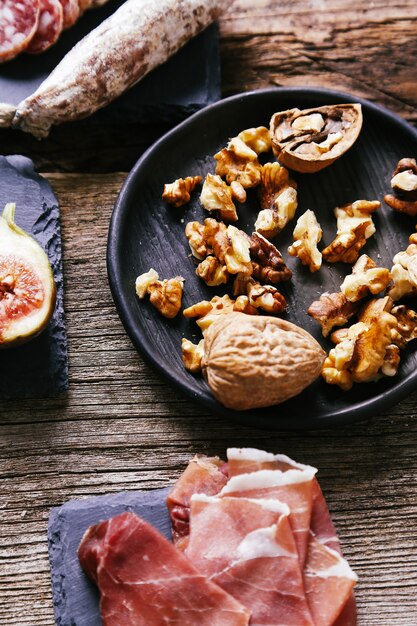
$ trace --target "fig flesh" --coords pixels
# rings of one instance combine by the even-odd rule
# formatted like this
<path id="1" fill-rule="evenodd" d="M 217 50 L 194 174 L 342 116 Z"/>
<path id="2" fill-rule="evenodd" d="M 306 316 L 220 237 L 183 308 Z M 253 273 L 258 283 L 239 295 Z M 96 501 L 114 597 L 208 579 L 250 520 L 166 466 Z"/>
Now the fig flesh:
<path id="1" fill-rule="evenodd" d="M 13 347 L 30 340 L 44 330 L 52 316 L 55 307 L 56 297 L 56 289 L 50 264 L 47 255 L 37 241 L 15 224 L 14 219 L 16 204 L 10 203 L 5 206 L 3 213 L 0 217 L 0 349 Z"/>

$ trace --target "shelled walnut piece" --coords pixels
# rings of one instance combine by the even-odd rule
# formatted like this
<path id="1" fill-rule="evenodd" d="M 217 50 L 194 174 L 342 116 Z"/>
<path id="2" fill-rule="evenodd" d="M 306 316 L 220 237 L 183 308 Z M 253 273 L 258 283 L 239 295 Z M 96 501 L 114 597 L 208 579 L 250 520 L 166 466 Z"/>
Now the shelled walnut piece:
<path id="1" fill-rule="evenodd" d="M 307 210 L 304 214 L 299 217 L 293 233 L 294 243 L 288 249 L 289 255 L 298 257 L 302 264 L 309 267 L 310 272 L 314 272 L 320 269 L 322 262 L 322 256 L 317 246 L 322 237 L 322 230 L 313 211 Z"/>
<path id="2" fill-rule="evenodd" d="M 347 204 L 341 207 L 336 207 L 334 213 L 337 220 L 337 235 L 333 242 L 322 251 L 323 258 L 330 262 L 354 263 L 358 258 L 360 249 L 365 245 L 367 239 L 375 233 L 375 227 L 372 219 L 372 215 L 380 206 L 380 201 L 357 200 L 351 204 Z"/>
<path id="3" fill-rule="evenodd" d="M 261 153 L 270 151 L 272 148 L 271 138 L 270 136 L 269 129 L 264 126 L 259 127 L 246 129 L 240 132 L 237 137 L 242 140 L 245 144 L 259 155 Z"/>
<path id="4" fill-rule="evenodd" d="M 233 195 L 232 188 L 227 185 L 218 175 L 213 175 L 209 173 L 207 175 L 203 185 L 200 197 L 201 203 L 206 210 L 211 211 L 215 210 L 219 212 L 221 219 L 225 221 L 237 221 L 238 219 L 237 211 L 232 198 Z"/>
<path id="5" fill-rule="evenodd" d="M 376 295 L 385 290 L 391 281 L 391 276 L 388 269 L 377 267 L 376 263 L 367 255 L 365 254 L 360 256 L 352 269 L 352 273 L 346 276 L 340 288 L 342 292 L 348 301 L 355 302 L 371 294 Z"/>
<path id="6" fill-rule="evenodd" d="M 207 218 L 203 224 L 196 222 L 191 222 L 186 225 L 185 233 L 194 257 L 201 261 L 208 256 L 216 257 L 220 265 L 225 267 L 229 274 L 243 273 L 265 283 L 274 284 L 290 279 L 292 275 L 291 271 L 286 265 L 279 251 L 273 244 L 260 234 L 255 232 L 250 236 L 230 224 L 228 228 L 223 222 L 218 222 L 212 218 Z M 197 273 L 206 275 L 206 265 L 200 271 L 197 267 Z"/>
<path id="7" fill-rule="evenodd" d="M 417 163 L 415 159 L 411 158 L 403 158 L 398 163 L 391 180 L 391 186 L 395 194 L 388 194 L 384 196 L 384 201 L 392 208 L 397 211 L 413 216 L 417 215 Z"/>
<path id="8" fill-rule="evenodd" d="M 362 125 L 362 113 L 360 104 L 341 104 L 324 106 L 312 109 L 300 110 L 296 108 L 276 113 L 272 116 L 270 123 L 270 131 L 273 150 L 276 157 L 282 164 L 289 168 L 302 173 L 314 173 L 328 166 L 345 153 L 353 144 L 359 135 Z"/>
<path id="9" fill-rule="evenodd" d="M 333 293 L 325 293 L 320 296 L 319 300 L 313 302 L 306 312 L 321 325 L 323 337 L 327 337 L 331 331 L 336 326 L 344 326 L 348 321 L 357 311 L 359 307 L 359 303 L 347 301 L 346 296 L 340 292 Z"/>
<path id="10" fill-rule="evenodd" d="M 313 382 L 320 372 L 325 355 L 321 347 L 311 335 L 296 325 L 278 318 L 266 316 L 250 316 L 239 313 L 231 313 L 218 319 L 208 328 L 204 339 L 203 374 L 217 400 L 227 407 L 236 410 L 245 410 L 278 404 L 296 395 Z"/>
<path id="11" fill-rule="evenodd" d="M 391 312 L 397 319 L 397 326 L 392 333 L 393 343 L 402 349 L 406 346 L 408 342 L 417 338 L 417 312 L 402 305 L 394 306 Z"/>
<path id="12" fill-rule="evenodd" d="M 254 187 L 259 184 L 261 175 L 261 164 L 259 163 L 257 153 L 238 137 L 235 137 L 229 141 L 228 146 L 214 155 L 214 157 L 217 162 L 215 172 L 218 176 L 224 177 L 229 185 L 235 181 L 240 183 L 245 189 Z"/>
<path id="13" fill-rule="evenodd" d="M 165 317 L 169 319 L 174 318 L 178 313 L 181 307 L 184 279 L 180 276 L 173 278 L 160 281 L 158 273 L 151 268 L 149 271 L 137 277 L 135 285 L 137 296 L 142 299 L 149 293 L 151 304 Z"/>
<path id="14" fill-rule="evenodd" d="M 266 163 L 261 169 L 261 178 L 258 193 L 261 209 L 257 217 L 255 224 L 255 230 L 260 233 L 268 239 L 272 239 L 283 230 L 289 220 L 293 219 L 297 206 L 297 185 L 289 176 L 289 171 L 276 162 L 274 163 Z"/>
<path id="15" fill-rule="evenodd" d="M 249 304 L 256 309 L 260 309 L 269 313 L 278 313 L 284 311 L 287 305 L 285 298 L 276 288 L 271 285 L 262 285 L 251 277 L 238 274 L 235 279 L 233 287 L 233 296 L 247 296 Z"/>
<path id="16" fill-rule="evenodd" d="M 182 342 L 182 359 L 186 370 L 194 374 L 200 372 L 202 368 L 201 362 L 204 352 L 204 339 L 201 339 L 199 343 L 195 344 L 183 337 Z"/>
<path id="17" fill-rule="evenodd" d="M 401 251 L 394 256 L 393 261 L 393 266 L 391 269 L 391 274 L 393 285 L 389 291 L 388 294 L 395 302 L 405 296 L 417 294 L 417 233 L 413 233 L 409 238 L 410 244 L 405 251 Z"/>
<path id="18" fill-rule="evenodd" d="M 393 303 L 389 297 L 372 299 L 362 308 L 358 316 L 358 322 L 347 329 L 338 330 L 332 334 L 332 339 L 336 345 L 330 352 L 323 365 L 322 376 L 325 381 L 330 384 L 335 384 L 348 391 L 355 382 L 360 383 L 375 381 L 384 375 L 395 375 L 399 364 L 399 348 L 393 343 L 392 335 L 397 326 L 397 318 L 390 313 Z"/>
<path id="19" fill-rule="evenodd" d="M 176 208 L 178 208 L 189 202 L 191 198 L 191 194 L 195 187 L 201 182 L 202 178 L 201 176 L 189 176 L 184 179 L 180 178 L 171 183 L 165 184 L 162 197 L 167 203 L 172 205 Z"/>

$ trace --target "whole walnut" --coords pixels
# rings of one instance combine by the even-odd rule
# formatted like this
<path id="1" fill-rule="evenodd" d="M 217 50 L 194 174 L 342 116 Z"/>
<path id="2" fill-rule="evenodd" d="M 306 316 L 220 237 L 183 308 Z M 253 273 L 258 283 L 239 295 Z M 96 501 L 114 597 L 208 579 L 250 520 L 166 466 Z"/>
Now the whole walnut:
<path id="1" fill-rule="evenodd" d="M 204 343 L 204 355 L 202 361 L 203 373 L 216 399 L 227 407 L 236 410 L 245 410 L 278 404 L 298 394 L 319 376 L 326 355 L 316 340 L 305 330 L 285 320 L 268 316 L 249 316 L 242 313 L 229 313 L 215 321 L 206 332 Z"/>

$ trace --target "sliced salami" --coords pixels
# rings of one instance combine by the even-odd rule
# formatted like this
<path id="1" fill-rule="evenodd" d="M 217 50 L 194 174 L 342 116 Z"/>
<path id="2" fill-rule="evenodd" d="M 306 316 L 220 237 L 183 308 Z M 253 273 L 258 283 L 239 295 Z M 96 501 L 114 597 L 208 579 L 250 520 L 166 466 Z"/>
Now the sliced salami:
<path id="1" fill-rule="evenodd" d="M 40 13 L 40 0 L 0 0 L 0 62 L 4 62 L 13 58 L 28 47 L 37 30 Z"/>
<path id="2" fill-rule="evenodd" d="M 63 28 L 68 29 L 76 22 L 80 15 L 80 6 L 78 0 L 59 0 L 62 6 L 63 10 Z"/>
<path id="3" fill-rule="evenodd" d="M 63 29 L 63 9 L 59 0 L 40 0 L 41 8 L 38 27 L 37 31 L 26 51 L 31 54 L 39 54 L 51 47 L 58 39 Z"/>

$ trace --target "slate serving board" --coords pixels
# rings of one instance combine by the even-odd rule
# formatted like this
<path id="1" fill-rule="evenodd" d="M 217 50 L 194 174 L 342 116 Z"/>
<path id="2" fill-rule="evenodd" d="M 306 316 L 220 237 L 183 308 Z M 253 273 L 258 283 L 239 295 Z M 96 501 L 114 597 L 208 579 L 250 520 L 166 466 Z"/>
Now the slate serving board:
<path id="1" fill-rule="evenodd" d="M 0 351 L 0 398 L 39 397 L 58 394 L 68 388 L 67 342 L 63 301 L 63 276 L 61 239 L 58 202 L 48 182 L 36 173 L 31 160 L 19 155 L 7 157 L 0 156 L 0 212 L 7 202 L 16 202 L 16 223 L 35 238 L 45 250 L 51 263 L 57 290 L 57 301 L 53 317 L 46 329 L 37 337 L 28 343 L 18 347 Z"/>
<path id="2" fill-rule="evenodd" d="M 213 24 L 203 32 L 189 42 L 175 55 L 165 63 L 156 69 L 113 103 L 89 118 L 87 123 L 102 123 L 159 122 L 164 121 L 177 122 L 210 103 L 220 99 L 220 73 L 217 24 Z M 87 11 L 72 28 L 62 33 L 56 45 L 41 55 L 33 55 L 23 54 L 8 63 L 0 64 L 0 101 L 12 104 L 17 104 L 35 91 L 72 47 L 87 34 L 118 9 L 125 0 L 113 0 L 99 9 Z"/>
<path id="3" fill-rule="evenodd" d="M 52 509 L 49 519 L 48 530 L 48 544 L 52 584 L 52 591 L 56 626 L 101 626 L 102 622 L 99 613 L 99 596 L 95 586 L 84 573 L 78 561 L 77 549 L 85 531 L 92 525 L 126 511 L 132 511 L 149 522 L 169 539 L 171 538 L 169 515 L 164 501 L 171 487 L 167 488 L 146 491 L 135 491 L 95 497 L 82 500 L 72 500 L 57 508 Z"/>

